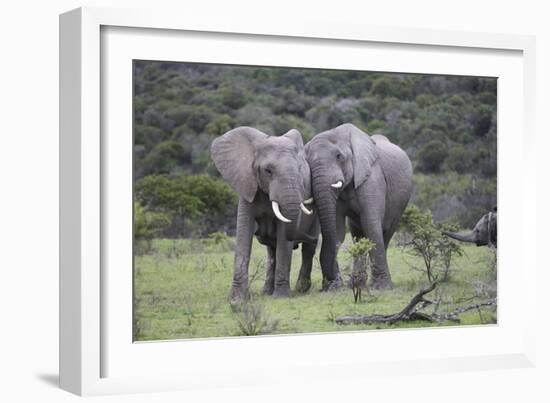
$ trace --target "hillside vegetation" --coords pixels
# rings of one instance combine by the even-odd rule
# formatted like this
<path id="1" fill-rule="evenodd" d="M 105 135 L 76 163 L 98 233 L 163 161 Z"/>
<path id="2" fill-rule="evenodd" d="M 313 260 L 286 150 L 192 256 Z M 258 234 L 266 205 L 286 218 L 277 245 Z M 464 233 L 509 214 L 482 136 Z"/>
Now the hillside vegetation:
<path id="1" fill-rule="evenodd" d="M 436 220 L 452 220 L 464 227 L 469 227 L 496 203 L 496 113 L 497 81 L 492 78 L 281 68 L 136 61 L 134 66 L 134 134 L 135 208 L 138 237 L 203 237 L 215 232 L 234 233 L 235 213 L 237 197 L 229 186 L 222 181 L 210 158 L 209 147 L 214 138 L 237 126 L 253 126 L 269 134 L 281 134 L 292 128 L 300 130 L 306 142 L 315 134 L 349 121 L 370 134 L 382 133 L 405 150 L 413 162 L 415 189 L 412 202 L 424 210 L 430 210 Z"/>

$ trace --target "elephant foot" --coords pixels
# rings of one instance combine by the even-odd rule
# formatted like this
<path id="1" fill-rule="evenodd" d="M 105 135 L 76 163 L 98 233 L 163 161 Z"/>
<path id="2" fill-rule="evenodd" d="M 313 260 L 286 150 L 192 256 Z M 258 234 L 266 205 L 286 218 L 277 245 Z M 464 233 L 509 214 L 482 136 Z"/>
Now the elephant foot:
<path id="1" fill-rule="evenodd" d="M 262 290 L 262 294 L 267 295 L 272 295 L 274 291 L 274 286 L 271 284 L 265 284 Z"/>
<path id="2" fill-rule="evenodd" d="M 274 290 L 272 295 L 275 297 L 290 297 L 291 293 L 291 291 L 289 286 L 288 284 L 286 285 L 276 286 Z"/>
<path id="3" fill-rule="evenodd" d="M 250 294 L 248 288 L 249 287 L 237 286 L 233 286 L 229 294 L 229 300 L 232 301 L 248 300 L 250 298 Z"/>
<path id="4" fill-rule="evenodd" d="M 323 279 L 322 290 L 320 291 L 331 291 L 336 290 L 342 286 L 342 280 L 340 276 L 339 275 L 336 279 L 332 280 Z"/>
<path id="5" fill-rule="evenodd" d="M 391 278 L 386 277 L 383 277 L 379 278 L 372 278 L 372 280 L 370 286 L 371 289 L 376 289 L 380 290 L 387 289 L 393 289 L 394 287 L 393 283 L 391 279 Z"/>
<path id="6" fill-rule="evenodd" d="M 302 278 L 298 278 L 295 288 L 296 293 L 304 293 L 308 292 L 311 287 L 311 281 L 310 279 Z"/>

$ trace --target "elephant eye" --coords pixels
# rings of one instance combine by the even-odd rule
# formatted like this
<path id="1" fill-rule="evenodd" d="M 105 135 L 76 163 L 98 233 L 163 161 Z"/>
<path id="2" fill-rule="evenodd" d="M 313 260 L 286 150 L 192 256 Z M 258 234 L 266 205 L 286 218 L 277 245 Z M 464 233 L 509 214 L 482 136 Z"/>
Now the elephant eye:
<path id="1" fill-rule="evenodd" d="M 264 172 L 268 175 L 271 176 L 272 174 L 273 173 L 271 168 L 264 168 Z"/>
<path id="2" fill-rule="evenodd" d="M 341 153 L 337 153 L 336 155 L 336 159 L 339 161 L 343 161 L 344 158 L 342 154 Z"/>

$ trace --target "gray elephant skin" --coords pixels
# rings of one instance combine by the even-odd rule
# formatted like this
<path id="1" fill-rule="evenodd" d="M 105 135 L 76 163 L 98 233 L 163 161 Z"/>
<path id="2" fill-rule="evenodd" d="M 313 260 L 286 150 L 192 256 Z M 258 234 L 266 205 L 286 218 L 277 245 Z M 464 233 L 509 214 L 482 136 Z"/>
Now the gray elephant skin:
<path id="1" fill-rule="evenodd" d="M 495 206 L 493 210 L 483 215 L 476 224 L 473 229 L 473 230 L 467 233 L 460 233 L 447 231 L 443 231 L 444 234 L 454 239 L 464 242 L 474 243 L 478 246 L 484 246 L 497 247 L 497 210 Z"/>
<path id="2" fill-rule="evenodd" d="M 298 291 L 304 292 L 309 290 L 312 261 L 319 235 L 318 219 L 313 211 L 305 205 L 312 203 L 311 195 L 310 170 L 305 158 L 303 141 L 300 133 L 294 129 L 281 136 L 270 136 L 256 129 L 248 127 L 238 127 L 215 139 L 211 146 L 211 154 L 215 165 L 223 177 L 239 195 L 237 219 L 234 271 L 230 295 L 230 299 L 247 298 L 249 294 L 248 285 L 248 274 L 253 234 L 267 249 L 267 272 L 263 292 L 268 295 L 281 296 L 290 296 L 289 278 L 292 254 L 292 250 L 302 243 L 302 264 L 296 287 Z"/>
<path id="3" fill-rule="evenodd" d="M 386 249 L 399 224 L 400 218 L 409 201 L 412 191 L 412 166 L 410 160 L 404 151 L 381 135 L 370 136 L 352 124 L 347 123 L 316 135 L 305 147 L 306 157 L 312 173 L 312 187 L 315 204 L 321 225 L 322 241 L 320 260 L 323 277 L 323 289 L 328 290 L 339 286 L 341 282 L 337 260 L 337 254 L 345 235 L 345 226 L 346 216 L 352 238 L 367 237 L 376 244 L 371 256 L 373 264 L 370 279 L 371 287 L 378 289 L 387 289 L 393 287 L 386 255 Z"/>

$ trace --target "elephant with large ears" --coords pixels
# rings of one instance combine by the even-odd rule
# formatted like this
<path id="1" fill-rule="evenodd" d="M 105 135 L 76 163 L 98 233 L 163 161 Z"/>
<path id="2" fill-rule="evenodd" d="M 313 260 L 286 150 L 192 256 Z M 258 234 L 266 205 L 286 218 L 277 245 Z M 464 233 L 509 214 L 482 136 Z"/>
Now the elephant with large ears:
<path id="1" fill-rule="evenodd" d="M 368 237 L 376 245 L 371 254 L 373 265 L 370 280 L 372 288 L 380 289 L 393 287 L 386 256 L 386 249 L 399 224 L 400 218 L 408 202 L 412 192 L 412 165 L 405 152 L 382 135 L 370 136 L 353 125 L 348 123 L 316 135 L 305 147 L 306 157 L 311 169 L 313 194 L 321 226 L 322 240 L 320 259 L 323 276 L 323 289 L 328 290 L 339 286 L 341 282 L 337 261 L 338 250 L 345 237 L 345 224 L 346 216 L 352 238 Z"/>
<path id="2" fill-rule="evenodd" d="M 302 265 L 297 284 L 297 291 L 307 291 L 310 286 L 310 273 L 319 233 L 318 219 L 312 209 L 305 206 L 312 204 L 310 170 L 305 158 L 303 141 L 300 133 L 293 129 L 281 136 L 270 136 L 252 127 L 238 127 L 215 139 L 212 144 L 211 153 L 214 163 L 223 177 L 239 195 L 237 218 L 236 243 L 233 278 L 230 299 L 247 298 L 249 294 L 248 285 L 248 271 L 253 234 L 267 249 L 267 273 L 263 291 L 267 294 L 277 296 L 290 296 L 289 279 L 292 251 L 298 244 L 302 242 Z"/>
<path id="3" fill-rule="evenodd" d="M 481 217 L 474 227 L 473 230 L 467 233 L 460 233 L 447 231 L 443 231 L 443 234 L 460 241 L 465 242 L 474 243 L 478 246 L 483 246 L 487 245 L 491 247 L 497 247 L 497 210 L 495 206 L 492 210 Z"/>

